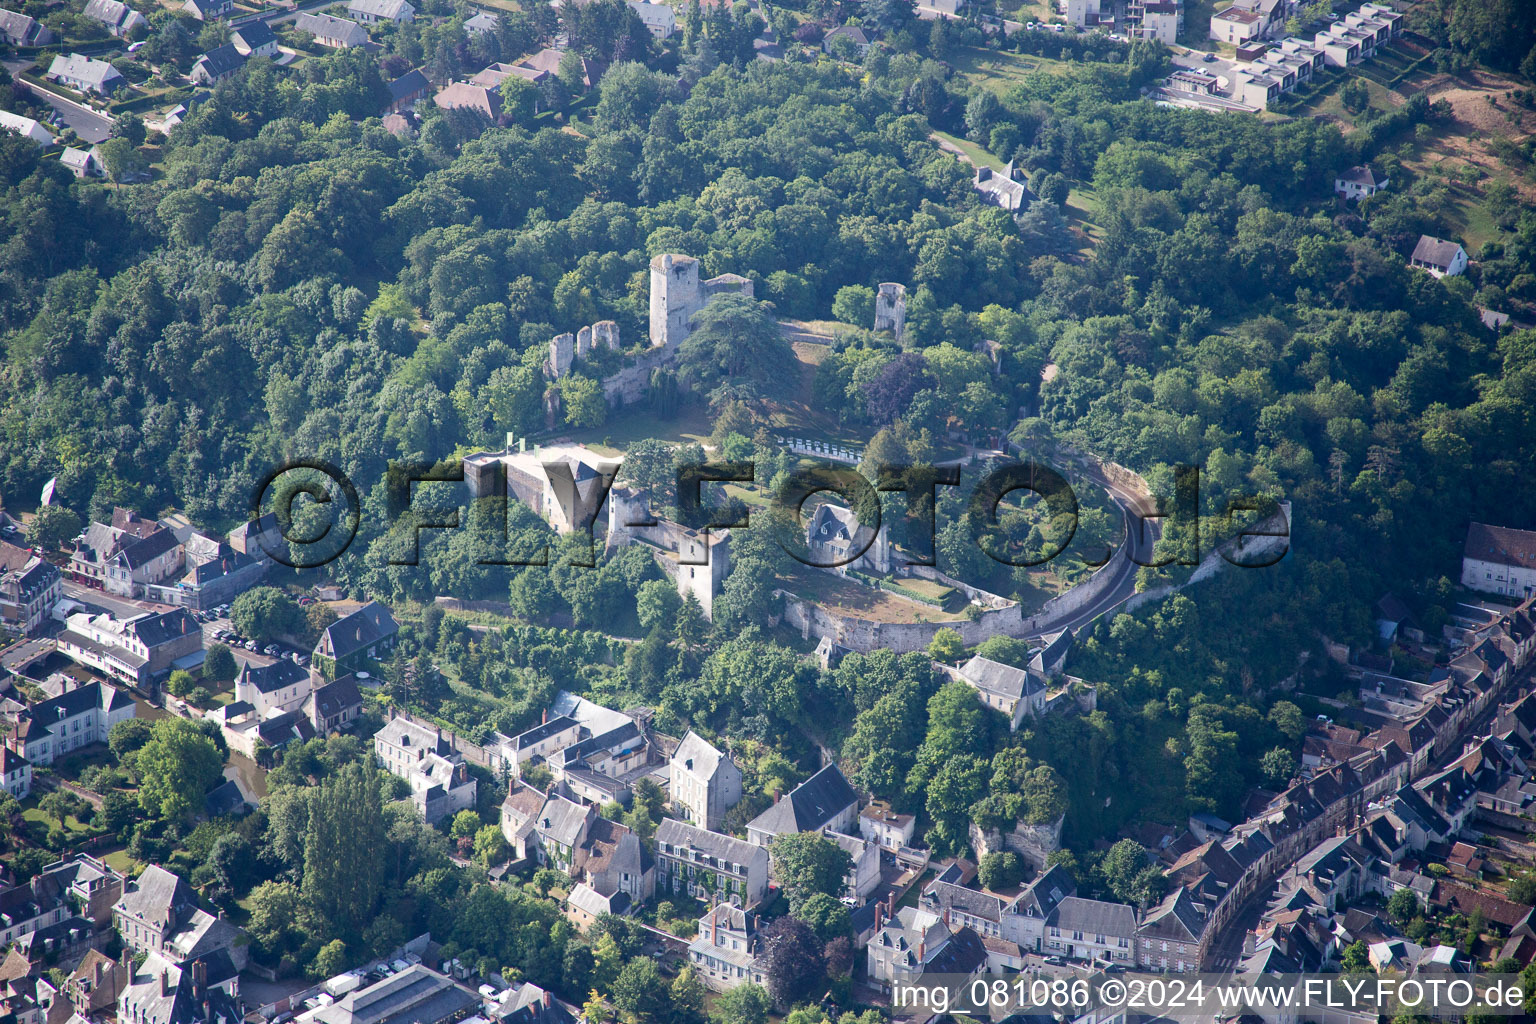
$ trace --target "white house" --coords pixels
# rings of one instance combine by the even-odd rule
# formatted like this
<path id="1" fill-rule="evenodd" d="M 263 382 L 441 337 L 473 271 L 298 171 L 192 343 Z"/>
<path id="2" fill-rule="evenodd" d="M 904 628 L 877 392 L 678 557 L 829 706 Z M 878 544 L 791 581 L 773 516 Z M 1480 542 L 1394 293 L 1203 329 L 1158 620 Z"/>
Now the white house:
<path id="1" fill-rule="evenodd" d="M 310 672 L 287 659 L 280 659 L 270 665 L 258 666 L 250 662 L 243 662 L 234 684 L 234 700 L 248 702 L 259 717 L 265 718 L 272 714 L 296 710 L 303 706 L 314 688 L 313 678 Z"/>
<path id="2" fill-rule="evenodd" d="M 5 111 L 0 111 L 0 129 L 27 137 L 41 146 L 48 146 L 54 144 L 54 137 L 36 120 Z"/>
<path id="3" fill-rule="evenodd" d="M 1242 46 L 1261 36 L 1263 30 L 1262 17 L 1255 12 L 1234 5 L 1226 9 L 1213 14 L 1210 20 L 1209 37 L 1214 40 Z"/>
<path id="4" fill-rule="evenodd" d="M 84 16 L 103 24 L 113 36 L 123 37 L 128 35 L 140 26 L 147 26 L 147 19 L 140 13 L 119 0 L 89 0 L 83 11 Z"/>
<path id="5" fill-rule="evenodd" d="M 60 155 L 60 162 L 66 167 L 78 178 L 97 177 L 103 175 L 103 168 L 95 148 L 88 150 L 71 147 L 66 147 Z"/>
<path id="6" fill-rule="evenodd" d="M 859 831 L 860 835 L 886 849 L 893 851 L 910 845 L 915 831 L 916 820 L 914 815 L 896 813 L 888 804 L 881 801 L 874 801 L 864 808 L 859 814 Z"/>
<path id="7" fill-rule="evenodd" d="M 7 741 L 9 747 L 33 765 L 46 765 L 74 750 L 93 743 L 106 743 L 110 729 L 118 723 L 136 717 L 136 702 L 126 689 L 98 682 L 77 685 L 53 698 L 33 704 L 18 715 Z"/>
<path id="8" fill-rule="evenodd" d="M 656 39 L 664 40 L 671 37 L 676 29 L 676 14 L 669 4 L 647 2 L 643 0 L 628 0 L 628 7 L 637 14 L 648 30 Z"/>
<path id="9" fill-rule="evenodd" d="M 856 26 L 845 26 L 835 28 L 823 37 L 822 48 L 826 54 L 834 54 L 834 45 L 838 39 L 846 38 L 852 43 L 858 56 L 862 58 L 868 51 L 872 45 L 872 41 L 864 30 Z"/>
<path id="10" fill-rule="evenodd" d="M 332 48 L 350 48 L 364 45 L 368 40 L 367 31 L 357 22 L 335 17 L 325 14 L 314 14 L 306 12 L 299 14 L 295 22 L 295 28 L 310 33 L 320 45 Z"/>
<path id="11" fill-rule="evenodd" d="M 1358 165 L 1348 169 L 1334 179 L 1334 191 L 1347 200 L 1366 198 L 1385 188 L 1389 183 L 1389 179 L 1379 175 L 1368 165 Z"/>
<path id="12" fill-rule="evenodd" d="M 742 773 L 730 756 L 721 752 L 690 729 L 669 761 L 671 804 L 684 819 L 711 829 L 720 827 L 726 812 L 740 800 L 742 795 Z"/>
<path id="13" fill-rule="evenodd" d="M 1466 269 L 1468 261 L 1466 251 L 1457 243 L 1424 235 L 1419 240 L 1410 258 L 1411 266 L 1428 271 L 1434 277 L 1454 276 L 1462 274 Z"/>
<path id="14" fill-rule="evenodd" d="M 1495 526 L 1474 522 L 1469 525 L 1464 548 L 1461 585 L 1473 590 L 1523 599 L 1536 592 L 1536 532 Z"/>
<path id="15" fill-rule="evenodd" d="M 232 30 L 230 36 L 230 44 L 240 53 L 248 58 L 255 57 L 275 57 L 279 51 L 278 39 L 267 24 L 261 21 L 253 21 Z M 258 558 L 267 557 L 265 552 L 259 549 L 251 557 Z M 233 532 L 249 529 L 249 524 Z"/>
<path id="16" fill-rule="evenodd" d="M 67 56 L 60 55 L 54 58 L 45 77 L 49 80 L 83 92 L 106 96 L 124 84 L 125 80 L 121 73 L 109 63 L 87 57 L 78 53 L 72 53 Z"/>
<path id="17" fill-rule="evenodd" d="M 462 755 L 443 739 L 440 729 L 432 729 L 395 716 L 374 737 L 375 754 L 386 770 L 409 783 L 411 790 L 411 801 L 426 822 L 430 824 L 475 805 L 477 783 L 468 773 Z"/>
<path id="18" fill-rule="evenodd" d="M 349 0 L 346 8 L 348 13 L 359 22 L 363 24 L 371 24 L 384 22 L 405 23 L 413 20 L 415 12 L 413 5 L 406 0 Z"/>

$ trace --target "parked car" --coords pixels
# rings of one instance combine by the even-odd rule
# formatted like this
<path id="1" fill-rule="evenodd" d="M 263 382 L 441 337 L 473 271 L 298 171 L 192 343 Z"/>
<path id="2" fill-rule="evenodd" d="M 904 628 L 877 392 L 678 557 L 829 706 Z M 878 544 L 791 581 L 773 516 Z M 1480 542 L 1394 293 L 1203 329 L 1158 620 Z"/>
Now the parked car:
<path id="1" fill-rule="evenodd" d="M 1206 53 L 1203 58 L 1202 57 L 1203 62 L 1210 63 L 1215 61 L 1216 59 L 1215 55 L 1211 53 Z"/>

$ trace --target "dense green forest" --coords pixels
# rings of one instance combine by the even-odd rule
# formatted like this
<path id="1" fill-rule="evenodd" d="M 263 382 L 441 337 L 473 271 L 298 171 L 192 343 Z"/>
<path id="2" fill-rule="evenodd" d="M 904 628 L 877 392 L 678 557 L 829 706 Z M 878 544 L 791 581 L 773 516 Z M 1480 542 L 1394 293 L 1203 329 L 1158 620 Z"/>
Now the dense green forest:
<path id="1" fill-rule="evenodd" d="M 927 814 L 936 846 L 962 847 L 964 815 L 1042 814 L 1068 799 L 1070 835 L 1080 846 L 1153 806 L 1233 811 L 1246 785 L 1282 782 L 1296 717 L 1272 695 L 1321 635 L 1365 641 L 1370 603 L 1389 587 L 1407 594 L 1432 629 L 1444 618 L 1465 523 L 1535 508 L 1536 333 L 1486 331 L 1478 306 L 1536 300 L 1536 214 L 1515 204 L 1467 277 L 1438 282 L 1403 262 L 1420 233 L 1439 230 L 1434 185 L 1411 182 L 1349 211 L 1333 201 L 1332 176 L 1447 114 L 1419 97 L 1342 135 L 1334 125 L 1160 109 L 1137 94 L 1167 63 L 1158 46 L 1112 47 L 993 95 L 914 47 L 874 50 L 863 64 L 751 61 L 750 34 L 718 8 L 676 67 L 642 46 L 606 71 L 588 120 L 498 126 L 433 109 L 412 138 L 386 132 L 378 120 L 387 76 L 422 60 L 452 74 L 539 41 L 552 27 L 517 20 L 474 46 L 434 29 L 389 38 L 380 58 L 355 50 L 307 59 L 290 74 L 259 59 L 220 85 L 160 149 L 154 181 L 122 188 L 77 181 L 22 140 L 0 135 L 0 493 L 23 505 L 53 476 L 64 503 L 94 518 L 118 503 L 225 526 L 245 515 L 256 481 L 283 458 L 326 458 L 365 491 L 363 537 L 330 571 L 357 592 L 403 602 L 442 593 L 507 600 L 528 620 L 595 629 L 632 607 L 645 639 L 620 651 L 602 643 L 424 627 L 405 654 L 440 659 L 447 676 L 416 698 L 466 726 L 513 728 L 538 712 L 555 681 L 580 672 L 595 693 L 657 705 L 668 727 L 693 725 L 774 751 L 752 767 L 759 799 L 815 760 L 812 739 L 839 747 L 862 786 Z M 776 317 L 862 316 L 874 285 L 899 280 L 910 288 L 905 341 L 849 332 L 814 374 L 815 399 L 890 457 L 925 457 L 950 433 L 1024 447 L 1062 440 L 1136 468 L 1169 494 L 1172 464 L 1201 465 L 1206 515 L 1253 494 L 1293 502 L 1293 557 L 1272 570 L 1236 572 L 1085 636 L 1072 671 L 1101 684 L 1100 711 L 1009 737 L 917 663 L 871 655 L 823 675 L 764 633 L 782 553 L 755 531 L 742 537 L 713 626 L 665 598 L 655 565 L 628 552 L 599 566 L 513 569 L 474 564 L 499 527 L 480 519 L 425 543 L 420 567 L 387 564 L 385 462 L 432 459 L 544 430 L 546 340 L 604 317 L 619 322 L 627 346 L 643 344 L 649 257 L 666 251 L 697 255 L 706 274 L 743 273 L 770 306 L 740 307 L 687 353 L 678 371 L 739 451 L 760 460 L 770 481 L 790 467 L 763 430 L 756 395 L 726 389 L 718 340 Z M 969 167 L 934 146 L 933 127 L 960 133 L 1026 169 L 1042 198 L 1017 220 L 975 197 Z M 628 356 L 607 354 L 560 383 L 563 429 L 604 423 L 592 376 Z M 940 563 L 964 571 L 963 512 L 946 503 Z M 1090 244 L 1066 207 L 1069 183 L 1092 189 L 1098 238 Z M 513 512 L 512 547 L 554 543 L 525 510 Z M 987 339 L 1000 344 L 996 378 L 973 349 Z M 614 25 L 591 24 L 595 47 L 619 45 Z M 652 410 L 665 423 L 676 393 Z"/>

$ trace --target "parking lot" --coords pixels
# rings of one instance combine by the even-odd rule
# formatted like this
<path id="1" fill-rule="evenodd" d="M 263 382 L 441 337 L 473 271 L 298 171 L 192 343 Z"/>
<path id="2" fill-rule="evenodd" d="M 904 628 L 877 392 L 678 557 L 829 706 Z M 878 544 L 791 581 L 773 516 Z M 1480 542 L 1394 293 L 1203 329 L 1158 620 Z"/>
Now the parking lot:
<path id="1" fill-rule="evenodd" d="M 239 634 L 229 619 L 227 605 L 211 611 L 192 613 L 202 625 L 206 645 L 213 643 L 222 643 L 228 646 L 238 661 L 249 662 L 258 666 L 268 665 L 280 659 L 285 659 L 308 668 L 311 652 L 307 649 L 279 642 L 263 643 Z"/>

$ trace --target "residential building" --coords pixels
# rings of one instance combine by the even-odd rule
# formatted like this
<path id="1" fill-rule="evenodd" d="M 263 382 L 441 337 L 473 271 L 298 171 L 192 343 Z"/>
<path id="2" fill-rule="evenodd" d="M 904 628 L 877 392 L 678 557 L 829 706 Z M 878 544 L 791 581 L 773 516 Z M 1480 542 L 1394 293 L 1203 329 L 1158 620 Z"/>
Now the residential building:
<path id="1" fill-rule="evenodd" d="M 196 620 L 182 608 L 163 613 L 145 612 L 126 620 L 118 620 L 105 613 L 93 616 L 82 612 L 68 616 L 65 629 L 58 637 L 58 649 L 68 657 L 130 684 L 145 685 L 159 680 L 177 667 L 192 668 L 201 663 L 203 651 L 203 634 Z"/>
<path id="2" fill-rule="evenodd" d="M 361 24 L 392 23 L 408 23 L 414 19 L 415 7 L 407 0 L 349 0 L 346 7 L 348 14 Z"/>
<path id="3" fill-rule="evenodd" d="M 244 65 L 247 58 L 232 44 L 227 43 L 201 55 L 194 64 L 190 76 L 194 83 L 210 86 L 233 75 Z M 195 0 L 187 0 L 190 5 Z"/>
<path id="4" fill-rule="evenodd" d="M 279 52 L 279 44 L 276 36 L 265 21 L 256 20 L 241 25 L 233 29 L 230 34 L 230 43 L 237 52 L 248 58 L 261 57 L 276 57 Z M 235 533 L 247 532 L 249 523 L 231 532 L 231 540 Z M 240 548 L 238 550 L 248 555 L 257 554 Z M 265 552 L 256 551 L 265 557 Z"/>
<path id="5" fill-rule="evenodd" d="M 760 846 L 768 846 L 774 836 L 827 829 L 845 833 L 853 830 L 860 798 L 835 764 L 829 764 L 816 773 L 747 824 L 748 841 Z"/>
<path id="6" fill-rule="evenodd" d="M 452 82 L 434 94 L 433 101 L 441 109 L 468 109 L 476 111 L 492 121 L 499 119 L 501 112 L 501 99 L 499 90 L 463 82 Z"/>
<path id="7" fill-rule="evenodd" d="M 1063 12 L 1068 23 L 1080 29 L 1098 25 L 1102 14 L 1101 5 L 1101 0 L 1065 0 Z"/>
<path id="8" fill-rule="evenodd" d="M 391 719 L 374 737 L 375 753 L 386 769 L 411 785 L 411 801 L 428 825 L 475 805 L 477 783 L 469 775 L 462 756 L 441 734 L 441 730 L 427 727 L 398 716 Z"/>
<path id="9" fill-rule="evenodd" d="M 844 878 L 842 896 L 850 897 L 862 902 L 868 899 L 880 885 L 882 880 L 880 846 L 875 842 L 839 832 L 827 830 L 823 832 L 824 837 L 834 843 L 850 856 L 850 867 Z"/>
<path id="10" fill-rule="evenodd" d="M 131 965 L 123 965 L 95 949 L 90 949 L 68 978 L 64 988 L 65 995 L 78 1013 L 89 1018 L 96 1017 L 106 1010 L 115 1007 L 119 997 L 126 984 Z"/>
<path id="11" fill-rule="evenodd" d="M 207 22 L 229 17 L 234 12 L 234 5 L 232 0 L 185 0 L 181 10 L 199 21 Z"/>
<path id="12" fill-rule="evenodd" d="M 655 837 L 658 863 L 657 882 L 659 888 L 704 899 L 714 896 L 739 899 L 741 905 L 750 908 L 759 904 L 765 897 L 770 876 L 770 858 L 766 848 L 671 818 L 663 818 Z"/>
<path id="13" fill-rule="evenodd" d="M 688 948 L 688 960 L 705 986 L 716 992 L 724 992 L 748 983 L 766 987 L 766 969 L 758 960 L 762 947 L 755 914 L 730 902 L 722 902 L 712 907 L 699 921 L 698 933 Z"/>
<path id="14" fill-rule="evenodd" d="M 5 745 L 34 765 L 46 765 L 72 751 L 93 743 L 106 743 L 112 726 L 136 716 L 136 702 L 125 689 L 101 682 L 79 684 L 72 681 L 71 687 L 56 696 L 31 705 L 15 714 L 7 730 Z"/>
<path id="15" fill-rule="evenodd" d="M 113 908 L 115 925 L 124 944 L 136 953 L 152 954 L 174 965 L 182 965 L 219 952 L 227 953 L 237 969 L 242 969 L 248 957 L 248 942 L 240 929 L 199 907 L 195 890 L 178 875 L 157 865 L 149 865 L 126 889 Z"/>
<path id="16" fill-rule="evenodd" d="M 60 156 L 60 161 L 77 178 L 101 177 L 105 172 L 95 147 L 88 150 L 74 147 L 65 147 Z"/>
<path id="17" fill-rule="evenodd" d="M 89 0 L 83 11 L 83 15 L 104 25 L 110 34 L 116 37 L 125 37 L 138 28 L 147 26 L 147 21 L 143 15 L 119 0 Z"/>
<path id="18" fill-rule="evenodd" d="M 1341 173 L 1334 181 L 1334 191 L 1347 200 L 1356 200 L 1372 196 L 1388 186 L 1389 179 L 1376 173 L 1369 165 L 1357 165 Z"/>
<path id="19" fill-rule="evenodd" d="M 659 40 L 669 39 L 675 32 L 677 21 L 674 10 L 669 4 L 652 2 L 648 0 L 627 0 L 627 5 L 641 20 L 652 35 Z"/>
<path id="20" fill-rule="evenodd" d="M 306 703 L 314 689 L 314 682 L 309 671 L 287 659 L 279 659 L 269 665 L 259 665 L 250 661 L 242 662 L 234 682 L 234 700 L 248 702 L 257 715 L 264 718 L 273 714 L 295 710 Z"/>
<path id="21" fill-rule="evenodd" d="M 593 808 L 552 792 L 543 801 L 533 820 L 532 833 L 535 860 L 542 866 L 549 866 L 573 875 L 577 864 L 578 851 L 587 839 L 589 831 L 599 816 Z"/>
<path id="22" fill-rule="evenodd" d="M 887 802 L 873 801 L 859 813 L 859 834 L 865 838 L 888 850 L 895 851 L 910 845 L 915 831 L 916 820 L 914 815 L 895 813 Z"/>
<path id="23" fill-rule="evenodd" d="M 970 977 L 985 968 L 987 956 L 981 937 L 973 930 L 963 927 L 953 930 L 931 911 L 906 906 L 884 920 L 882 904 L 876 932 L 866 947 L 867 973 L 870 983 L 888 993 L 896 984 L 914 984 L 926 974 Z"/>
<path id="24" fill-rule="evenodd" d="M 1522 530 L 1474 522 L 1469 525 L 1463 553 L 1461 584 L 1476 591 L 1524 599 L 1536 592 L 1536 531 Z"/>
<path id="25" fill-rule="evenodd" d="M 108 96 L 124 85 L 126 80 L 111 64 L 75 53 L 65 56 L 61 55 L 54 58 L 45 76 L 49 80 L 85 93 Z"/>
<path id="26" fill-rule="evenodd" d="M 1198 969 L 1201 940 L 1206 926 L 1205 915 L 1188 888 L 1178 887 L 1155 907 L 1149 909 L 1135 935 L 1136 964 L 1143 969 L 1179 973 L 1192 972 Z"/>
<path id="27" fill-rule="evenodd" d="M 240 1003 L 238 969 L 227 952 L 220 951 L 190 961 L 178 963 L 158 954 L 150 953 L 136 969 L 128 962 L 127 970 L 131 972 L 117 1000 L 118 1024 L 237 1024 L 244 1019 L 244 1006 Z"/>
<path id="28" fill-rule="evenodd" d="M 1046 919 L 1045 926 L 1044 951 L 1077 959 L 1101 960 L 1108 963 L 1128 966 L 1133 963 L 1133 944 L 1137 930 L 1135 911 L 1127 905 L 1072 896 L 1063 899 Z"/>
<path id="29" fill-rule="evenodd" d="M 71 1015 L 71 1007 L 45 972 L 40 958 L 34 958 L 19 947 L 13 947 L 0 964 L 0 1013 L 17 1024 L 66 1024 Z"/>
<path id="30" fill-rule="evenodd" d="M 425 100 L 431 88 L 430 83 L 420 69 L 415 69 L 387 84 L 390 95 L 390 103 L 387 109 L 388 113 L 405 113 L 414 111 L 419 104 Z"/>
<path id="31" fill-rule="evenodd" d="M 0 747 L 0 783 L 7 792 L 18 800 L 23 800 L 29 795 L 32 779 L 31 763 L 22 755 L 7 747 Z"/>
<path id="32" fill-rule="evenodd" d="M 44 147 L 54 144 L 54 138 L 48 130 L 36 120 L 5 111 L 0 111 L 0 130 L 20 135 L 27 138 Z"/>
<path id="33" fill-rule="evenodd" d="M 316 1010 L 312 1019 L 317 1024 L 453 1024 L 474 1014 L 481 1008 L 481 996 L 445 975 L 418 963 L 410 965 L 376 982 L 359 988 Z"/>
<path id="34" fill-rule="evenodd" d="M 1213 14 L 1210 20 L 1209 38 L 1238 46 L 1244 46 L 1263 35 L 1263 20 L 1258 13 L 1235 5 Z"/>
<path id="35" fill-rule="evenodd" d="M 727 813 L 742 797 L 742 772 L 729 754 L 724 754 L 690 729 L 669 761 L 670 783 L 669 794 L 672 807 L 683 819 L 713 830 L 720 827 Z"/>
<path id="36" fill-rule="evenodd" d="M 260 715 L 252 704 L 244 700 L 235 700 L 217 708 L 206 717 L 219 725 L 227 745 L 233 750 L 253 759 L 262 759 L 264 751 L 280 749 L 293 742 L 306 742 L 316 736 L 316 731 L 302 707 L 287 711 L 273 710 L 266 715 Z"/>
<path id="37" fill-rule="evenodd" d="M 100 586 L 105 584 L 108 563 L 124 547 L 166 528 L 159 522 L 141 517 L 130 509 L 115 508 L 109 523 L 91 523 L 76 540 L 69 568 L 70 575 L 78 580 Z"/>
<path id="38" fill-rule="evenodd" d="M 586 901 L 577 901 L 571 909 L 580 924 L 585 927 L 600 913 L 626 914 L 655 895 L 656 860 L 630 828 L 602 817 L 592 817 L 588 821 L 584 837 L 574 850 L 570 873 L 586 891 Z"/>
<path id="39" fill-rule="evenodd" d="M 111 907 L 123 890 L 123 876 L 100 861 L 87 855 L 73 855 L 49 865 L 27 882 L 9 886 L 0 891 L 0 943 L 26 950 L 46 948 L 50 953 L 89 947 L 98 940 L 104 945 L 110 936 L 104 931 L 111 922 Z"/>
<path id="40" fill-rule="evenodd" d="M 328 626 L 317 643 L 312 656 L 312 665 L 327 679 L 369 668 L 373 662 L 387 657 L 393 649 L 398 632 L 398 625 L 387 607 L 375 601 L 371 601 Z"/>
<path id="41" fill-rule="evenodd" d="M 861 59 L 867 54 L 872 45 L 872 41 L 869 35 L 861 28 L 857 26 L 842 25 L 833 29 L 824 36 L 822 43 L 822 51 L 833 56 L 838 51 L 837 40 L 846 39 L 852 45 L 857 56 Z"/>
<path id="42" fill-rule="evenodd" d="M 1457 243 L 1422 235 L 1416 245 L 1410 258 L 1410 266 L 1428 271 L 1435 278 L 1459 275 L 1466 270 L 1468 260 L 1465 250 Z"/>
<path id="43" fill-rule="evenodd" d="M 514 859 L 523 860 L 537 857 L 537 837 L 535 831 L 539 813 L 542 809 L 546 799 L 545 794 L 512 778 L 508 783 L 508 793 L 500 808 L 500 826 L 504 837 L 513 851 Z"/>
<path id="44" fill-rule="evenodd" d="M 275 514 L 269 513 L 255 520 L 249 520 L 232 530 L 226 537 L 231 548 L 264 564 L 271 563 L 273 553 L 287 555 L 287 543 Z M 231 41 L 237 48 L 248 47 L 251 51 L 248 56 L 266 55 L 271 57 L 277 53 L 276 39 L 267 28 L 265 32 L 256 28 L 258 21 L 237 28 L 231 35 Z M 271 49 L 265 53 L 268 36 L 271 36 Z"/>
<path id="45" fill-rule="evenodd" d="M 52 31 L 34 18 L 0 7 L 0 40 L 16 47 L 47 45 L 55 41 L 56 37 Z"/>
<path id="46" fill-rule="evenodd" d="M 115 552 L 104 563 L 103 587 L 106 591 L 123 597 L 138 598 L 147 597 L 147 587 L 161 584 L 180 574 L 185 562 L 184 550 L 174 531 L 167 529 L 159 529 L 142 538 L 124 534 Z"/>
<path id="47" fill-rule="evenodd" d="M 313 688 L 305 704 L 305 712 L 316 734 L 326 736 L 351 729 L 362 714 L 363 704 L 355 675 L 347 674 L 329 683 L 321 682 Z"/>
<path id="48" fill-rule="evenodd" d="M 540 724 L 512 738 L 498 733 L 491 757 L 493 770 L 505 770 L 519 778 L 530 764 L 543 764 L 573 798 L 597 805 L 615 801 L 628 802 L 633 782 L 656 771 L 652 755 L 656 753 L 648 731 L 649 712 L 637 709 L 632 713 L 613 711 L 562 690 Z"/>
<path id="49" fill-rule="evenodd" d="M 363 46 L 368 40 L 367 30 L 356 22 L 324 14 L 314 14 L 305 12 L 298 15 L 295 22 L 295 28 L 310 34 L 319 45 L 337 49 Z"/>
<path id="50" fill-rule="evenodd" d="M 806 528 L 806 542 L 811 565 L 835 569 L 840 572 L 855 571 L 882 575 L 892 571 L 892 551 L 888 530 L 884 525 L 873 531 L 861 526 L 855 513 L 845 506 L 825 502 L 817 506 Z"/>
<path id="51" fill-rule="evenodd" d="M 977 167 L 973 179 L 973 188 L 983 200 L 1015 214 L 1021 213 L 1033 200 L 1033 195 L 1023 178 L 1022 171 L 1010 160 L 1001 171 L 995 172 L 989 167 Z"/>
<path id="52" fill-rule="evenodd" d="M 1282 91 L 1281 81 L 1259 69 L 1256 65 L 1248 65 L 1246 69 L 1235 71 L 1231 91 L 1234 99 L 1256 110 L 1266 110 L 1269 104 L 1280 96 Z"/>
<path id="53" fill-rule="evenodd" d="M 31 634 L 46 623 L 52 610 L 62 595 L 62 574 L 55 566 L 31 550 L 0 541 L 0 624 L 9 629 Z"/>
<path id="54" fill-rule="evenodd" d="M 482 10 L 465 21 L 464 26 L 465 32 L 470 35 L 477 35 L 487 33 L 493 33 L 498 29 L 499 17 L 495 12 Z"/>
<path id="55" fill-rule="evenodd" d="M 262 580 L 270 564 L 235 550 L 224 542 L 194 533 L 183 546 L 185 554 L 185 573 L 178 579 L 171 579 L 162 584 L 145 586 L 145 596 L 149 599 L 174 604 L 179 604 L 196 611 L 210 610 L 229 603 Z"/>
<path id="56" fill-rule="evenodd" d="M 1016 731 L 1026 717 L 1032 718 L 1044 714 L 1047 703 L 1047 691 L 1046 680 L 1042 675 L 991 660 L 978 655 L 972 657 L 959 671 L 959 678 L 973 687 L 984 704 L 999 711 L 1008 719 L 1011 731 Z"/>

